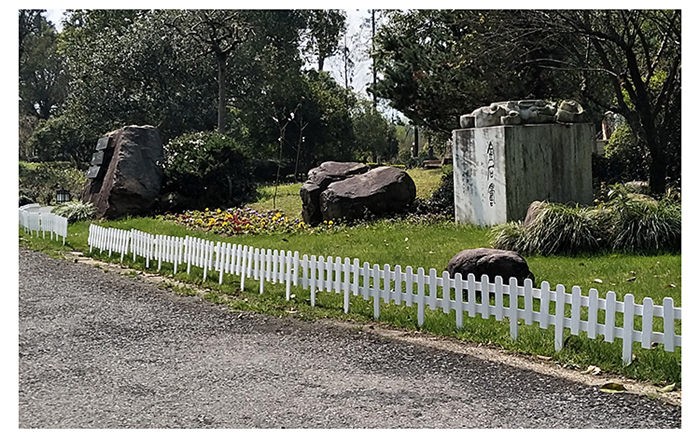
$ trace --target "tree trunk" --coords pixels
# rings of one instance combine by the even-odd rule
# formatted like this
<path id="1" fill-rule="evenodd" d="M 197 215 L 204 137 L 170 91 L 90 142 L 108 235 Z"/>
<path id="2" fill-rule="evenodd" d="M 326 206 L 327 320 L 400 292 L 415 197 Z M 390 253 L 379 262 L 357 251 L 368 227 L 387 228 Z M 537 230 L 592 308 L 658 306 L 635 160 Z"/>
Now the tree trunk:
<path id="1" fill-rule="evenodd" d="M 318 65 L 318 70 L 319 72 L 323 71 L 324 64 L 325 58 L 320 55 L 320 53 L 319 52 Z"/>
<path id="2" fill-rule="evenodd" d="M 376 88 L 377 78 L 377 74 L 375 52 L 375 11 L 373 8 L 371 11 L 371 20 L 372 34 L 371 38 L 372 62 L 373 86 L 373 90 L 372 94 L 373 100 L 373 106 L 376 110 L 377 104 Z"/>
<path id="3" fill-rule="evenodd" d="M 419 135 L 418 128 L 416 125 L 414 128 L 414 141 L 412 149 L 412 157 L 414 158 L 418 157 L 419 145 Z"/>
<path id="4" fill-rule="evenodd" d="M 217 128 L 219 133 L 225 133 L 226 125 L 226 96 L 225 89 L 226 85 L 225 81 L 226 77 L 225 71 L 226 57 L 222 55 L 217 56 L 218 74 L 218 111 Z"/>

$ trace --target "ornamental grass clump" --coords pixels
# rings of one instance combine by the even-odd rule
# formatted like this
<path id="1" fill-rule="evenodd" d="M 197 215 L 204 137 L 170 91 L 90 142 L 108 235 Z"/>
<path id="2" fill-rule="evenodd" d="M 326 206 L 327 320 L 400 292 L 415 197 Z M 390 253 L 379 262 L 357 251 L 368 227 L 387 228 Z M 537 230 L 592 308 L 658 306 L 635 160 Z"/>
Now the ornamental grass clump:
<path id="1" fill-rule="evenodd" d="M 605 237 L 605 231 L 598 220 L 602 217 L 593 209 L 577 206 L 569 206 L 561 204 L 543 203 L 540 211 L 536 218 L 529 224 L 523 236 L 523 250 L 527 253 L 538 253 L 543 255 L 560 254 L 573 254 L 579 252 L 593 252 L 599 249 Z"/>
<path id="2" fill-rule="evenodd" d="M 668 197 L 663 198 L 659 201 L 639 199 L 634 199 L 627 196 L 622 196 L 613 201 L 615 216 L 611 232 L 611 247 L 616 250 L 633 251 L 666 250 L 673 251 L 680 250 L 681 242 L 681 205 Z"/>
<path id="3" fill-rule="evenodd" d="M 64 203 L 57 206 L 52 209 L 52 213 L 67 218 L 68 222 L 71 223 L 88 220 L 94 218 L 96 212 L 96 208 L 92 203 L 79 201 L 69 201 L 71 202 Z"/>
<path id="4" fill-rule="evenodd" d="M 499 225 L 493 228 L 491 232 L 491 243 L 495 248 L 525 253 L 524 242 L 525 228 L 521 222 L 507 222 L 507 223 Z"/>

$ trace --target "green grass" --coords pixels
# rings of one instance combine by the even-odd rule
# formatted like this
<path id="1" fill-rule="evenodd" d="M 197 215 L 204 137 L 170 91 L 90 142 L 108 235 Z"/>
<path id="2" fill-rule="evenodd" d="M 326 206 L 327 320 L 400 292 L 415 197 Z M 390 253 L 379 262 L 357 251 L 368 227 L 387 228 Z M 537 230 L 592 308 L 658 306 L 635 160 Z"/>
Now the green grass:
<path id="1" fill-rule="evenodd" d="M 277 198 L 274 197 L 275 185 L 264 186 L 258 187 L 258 194 L 256 202 L 246 205 L 249 207 L 259 211 L 272 210 L 276 209 L 281 211 L 287 216 L 291 218 L 301 218 L 301 214 L 302 204 L 299 192 L 302 185 L 301 183 L 279 185 L 277 188 Z"/>
<path id="2" fill-rule="evenodd" d="M 433 169 L 429 169 L 413 168 L 406 171 L 413 180 L 416 186 L 416 198 L 429 199 L 432 194 L 440 185 L 443 172 L 441 168 Z"/>
<path id="3" fill-rule="evenodd" d="M 103 222 L 99 225 L 127 229 L 134 228 L 151 233 L 179 236 L 189 235 L 211 239 L 253 245 L 257 247 L 298 251 L 302 254 L 358 258 L 363 262 L 428 268 L 434 268 L 441 272 L 455 253 L 466 248 L 488 246 L 489 229 L 446 222 L 429 225 L 390 221 L 379 221 L 372 224 L 317 233 L 283 234 L 225 237 L 192 231 L 176 224 L 150 218 L 132 218 L 117 221 Z M 515 341 L 510 339 L 508 322 L 465 317 L 462 331 L 455 328 L 454 311 L 447 316 L 440 310 L 426 310 L 425 325 L 419 330 L 471 341 L 494 344 L 517 352 L 549 356 L 560 362 L 580 366 L 595 365 L 604 370 L 658 383 L 680 382 L 680 349 L 668 354 L 661 349 L 645 350 L 635 343 L 636 360 L 629 366 L 622 365 L 620 340 L 611 344 L 578 336 L 568 337 L 563 350 L 555 353 L 553 329 L 542 330 L 538 327 L 521 325 L 519 338 Z M 585 257 L 535 256 L 526 258 L 538 283 L 545 280 L 554 285 L 561 283 L 568 288 L 578 284 L 587 294 L 587 288 L 596 287 L 602 295 L 609 290 L 614 290 L 621 301 L 625 293 L 633 293 L 638 304 L 643 297 L 650 296 L 658 305 L 665 296 L 673 297 L 676 306 L 681 306 L 681 289 L 680 254 L 643 255 L 606 254 Z M 257 283 L 249 280 L 250 291 L 237 291 L 237 279 L 228 279 L 222 287 L 218 285 L 218 275 L 212 274 L 205 285 L 213 290 L 204 298 L 227 305 L 234 309 L 307 318 L 332 317 L 366 322 L 373 320 L 372 302 L 353 296 L 350 315 L 342 314 L 342 296 L 328 293 L 318 293 L 317 307 L 312 308 L 308 291 L 294 287 L 295 299 L 287 303 L 282 285 L 265 284 L 266 292 L 263 296 L 256 293 Z M 416 308 L 382 304 L 380 321 L 399 327 L 419 329 L 416 323 Z M 67 242 L 74 248 L 87 253 L 88 222 L 81 222 L 70 226 Z M 60 244 L 20 235 L 24 244 L 48 251 L 60 251 Z M 202 284 L 202 271 L 194 269 L 190 278 L 180 271 L 174 278 L 196 284 Z M 143 260 L 133 263 L 131 257 L 125 257 L 125 264 L 136 269 L 144 270 Z M 655 317 L 654 329 L 661 332 L 661 321 Z M 172 275 L 172 268 L 165 266 L 162 272 L 168 275 Z M 94 251 L 93 256 L 105 258 L 106 252 L 101 256 Z"/>

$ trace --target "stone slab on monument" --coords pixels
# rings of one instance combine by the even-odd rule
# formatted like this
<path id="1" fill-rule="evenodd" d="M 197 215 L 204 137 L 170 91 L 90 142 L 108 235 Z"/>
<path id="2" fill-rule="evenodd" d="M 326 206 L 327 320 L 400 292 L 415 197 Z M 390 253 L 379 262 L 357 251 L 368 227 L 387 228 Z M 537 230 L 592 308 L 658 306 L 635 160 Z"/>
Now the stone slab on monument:
<path id="1" fill-rule="evenodd" d="M 98 140 L 96 150 L 101 152 L 100 160 L 96 160 L 87 175 L 88 179 L 83 189 L 82 201 L 94 203 L 99 218 L 115 218 L 127 215 L 137 215 L 150 213 L 157 200 L 161 188 L 163 173 L 161 165 L 163 161 L 163 148 L 161 138 L 157 130 L 151 126 L 138 126 L 132 125 L 110 132 Z"/>
<path id="2" fill-rule="evenodd" d="M 519 101 L 493 104 L 464 117 L 462 125 L 480 127 L 453 130 L 453 167 L 455 206 L 455 218 L 458 223 L 471 223 L 484 226 L 490 226 L 524 218 L 530 204 L 535 201 L 591 203 L 593 198 L 592 179 L 592 154 L 595 144 L 595 130 L 593 124 L 581 122 L 583 111 L 574 101 L 563 101 L 557 112 L 553 113 L 555 105 L 538 101 Z M 497 122 L 495 118 L 510 111 L 508 116 Z M 531 106 L 519 107 L 518 102 L 524 102 Z M 577 119 L 577 123 L 563 122 Z"/>

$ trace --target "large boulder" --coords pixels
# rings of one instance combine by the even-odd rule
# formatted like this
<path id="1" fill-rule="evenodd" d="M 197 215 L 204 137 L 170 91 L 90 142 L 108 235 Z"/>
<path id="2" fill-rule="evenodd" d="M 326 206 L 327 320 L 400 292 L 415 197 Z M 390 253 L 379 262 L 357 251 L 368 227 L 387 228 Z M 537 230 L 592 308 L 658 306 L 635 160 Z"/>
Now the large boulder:
<path id="1" fill-rule="evenodd" d="M 362 218 L 366 211 L 378 216 L 403 210 L 415 200 L 416 192 L 415 183 L 405 171 L 397 168 L 382 166 L 361 174 L 330 184 L 327 189 L 320 194 L 320 208 L 323 219 L 355 219 Z"/>
<path id="2" fill-rule="evenodd" d="M 351 176 L 363 173 L 369 171 L 369 167 L 362 163 L 350 162 L 341 162 L 329 161 L 323 163 L 318 167 L 311 169 L 308 173 L 308 179 L 302 186 L 300 190 L 300 194 L 302 201 L 302 216 L 304 221 L 311 225 L 318 225 L 323 219 L 320 206 L 320 195 L 331 183 L 343 180 Z"/>
<path id="3" fill-rule="evenodd" d="M 461 273 L 463 278 L 466 279 L 469 273 L 474 274 L 478 282 L 483 274 L 487 275 L 492 283 L 496 276 L 501 276 L 505 284 L 508 283 L 511 277 L 515 277 L 521 286 L 525 279 L 529 278 L 534 282 L 534 275 L 529 269 L 528 265 L 524 258 L 517 253 L 513 251 L 485 248 L 475 248 L 461 251 L 452 258 L 448 264 L 446 270 L 453 278 L 456 273 Z"/>
<path id="4" fill-rule="evenodd" d="M 163 173 L 161 165 L 163 161 L 163 150 L 161 138 L 157 130 L 151 126 L 127 126 L 109 133 L 98 141 L 97 151 L 93 156 L 92 166 L 88 172 L 88 180 L 85 185 L 82 196 L 82 201 L 94 203 L 99 218 L 115 218 L 127 215 L 136 215 L 150 213 L 157 200 L 161 188 Z"/>

